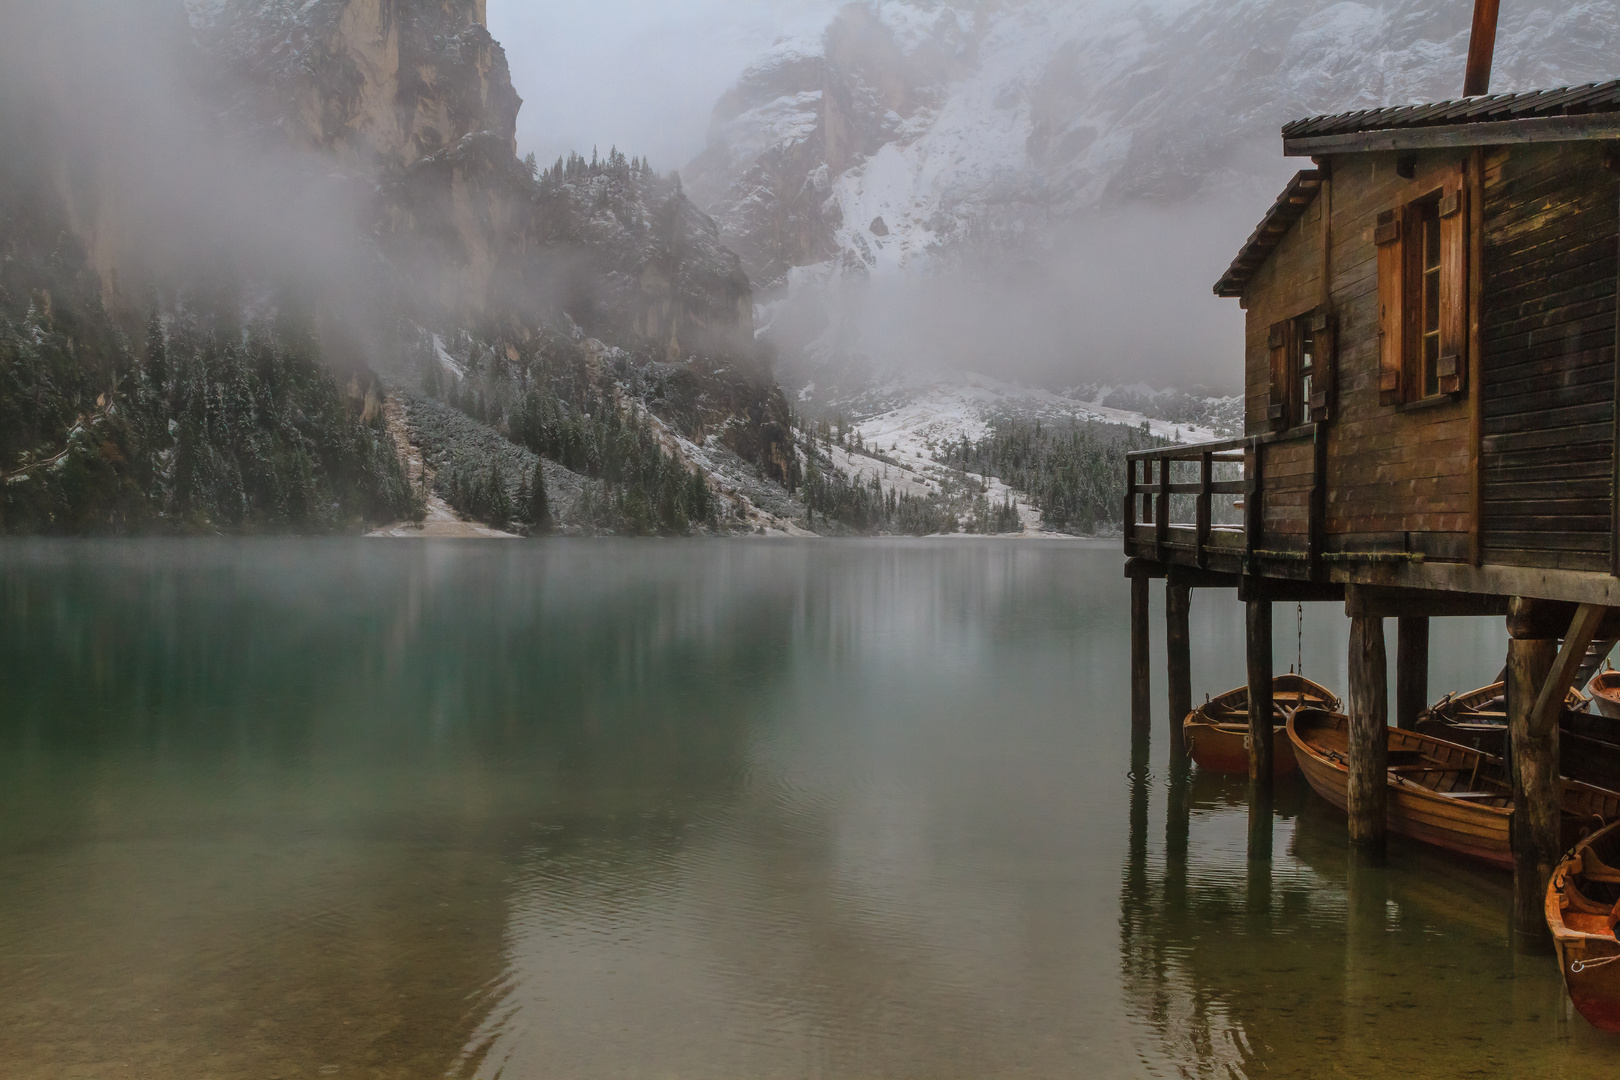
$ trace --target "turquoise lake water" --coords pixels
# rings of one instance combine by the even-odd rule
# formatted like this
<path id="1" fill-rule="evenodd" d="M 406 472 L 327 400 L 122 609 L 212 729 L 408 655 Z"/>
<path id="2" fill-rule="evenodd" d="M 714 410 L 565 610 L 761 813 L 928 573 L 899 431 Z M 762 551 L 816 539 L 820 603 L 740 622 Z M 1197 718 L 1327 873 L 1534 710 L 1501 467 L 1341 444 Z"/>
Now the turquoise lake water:
<path id="1" fill-rule="evenodd" d="M 1386 869 L 1352 866 L 1340 817 L 1298 783 L 1280 785 L 1268 860 L 1251 860 L 1244 784 L 1173 764 L 1160 685 L 1151 748 L 1133 747 L 1128 714 L 1128 587 L 1114 543 L 955 541 L 567 541 L 555 542 L 233 541 L 0 544 L 0 1074 L 8 1078 L 597 1077 L 1612 1077 L 1620 1046 L 1570 1013 L 1553 961 L 1509 948 L 1507 877 L 1395 840 Z M 1340 606 L 1277 607 L 1277 661 L 1343 691 L 1347 624 Z M 1242 611 L 1231 594 L 1194 592 L 1194 687 L 1199 700 L 1244 681 Z M 1436 620 L 1432 694 L 1492 680 L 1506 644 L 1500 620 Z"/>

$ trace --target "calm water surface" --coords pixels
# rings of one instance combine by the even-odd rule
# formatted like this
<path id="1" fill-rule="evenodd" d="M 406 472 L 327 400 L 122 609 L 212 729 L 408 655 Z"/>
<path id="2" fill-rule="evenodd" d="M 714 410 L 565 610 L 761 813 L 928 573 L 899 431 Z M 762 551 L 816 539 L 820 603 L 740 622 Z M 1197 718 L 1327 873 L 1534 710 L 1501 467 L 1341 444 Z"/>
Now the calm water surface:
<path id="1" fill-rule="evenodd" d="M 1243 785 L 1173 766 L 1160 696 L 1152 751 L 1132 747 L 1128 720 L 1126 584 L 1114 545 L 1002 542 L 545 542 L 224 542 L 0 546 L 0 1074 L 8 1078 L 335 1077 L 1610 1077 L 1620 1046 L 1570 1015 L 1552 961 L 1507 948 L 1507 879 L 1395 841 L 1387 870 L 1350 866 L 1340 818 L 1298 786 L 1280 788 L 1269 859 L 1251 860 Z M 1195 692 L 1219 692 L 1243 680 L 1242 612 L 1230 594 L 1194 594 Z M 1342 689 L 1346 625 L 1341 609 L 1277 610 L 1278 661 Z M 1494 677 L 1505 643 L 1498 621 L 1436 622 L 1433 691 L 1475 686 Z"/>

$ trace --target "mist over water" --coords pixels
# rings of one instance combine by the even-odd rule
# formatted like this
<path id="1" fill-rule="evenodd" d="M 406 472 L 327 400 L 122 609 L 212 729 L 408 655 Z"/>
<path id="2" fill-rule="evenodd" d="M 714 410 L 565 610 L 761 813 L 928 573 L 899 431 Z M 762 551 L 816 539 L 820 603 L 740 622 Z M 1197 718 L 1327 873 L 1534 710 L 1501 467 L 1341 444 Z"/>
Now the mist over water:
<path id="1" fill-rule="evenodd" d="M 1342 820 L 1297 784 L 1281 789 L 1270 863 L 1249 862 L 1242 783 L 1172 769 L 1160 698 L 1151 751 L 1134 762 L 1128 719 L 1126 589 L 1112 544 L 987 542 L 414 544 L 287 542 L 19 545 L 0 551 L 0 1049 L 8 1076 L 428 1076 L 1319 1075 L 1330 1058 L 1351 1075 L 1607 1075 L 1609 1047 L 1566 1008 L 1554 965 L 1507 948 L 1508 881 L 1396 840 L 1390 870 L 1356 874 L 1346 862 Z M 1199 590 L 1192 603 L 1195 691 L 1221 691 L 1243 679 L 1242 610 L 1228 594 Z M 1277 662 L 1342 688 L 1346 622 L 1334 604 L 1277 615 Z M 1504 646 L 1495 620 L 1436 622 L 1432 693 L 1491 678 Z"/>

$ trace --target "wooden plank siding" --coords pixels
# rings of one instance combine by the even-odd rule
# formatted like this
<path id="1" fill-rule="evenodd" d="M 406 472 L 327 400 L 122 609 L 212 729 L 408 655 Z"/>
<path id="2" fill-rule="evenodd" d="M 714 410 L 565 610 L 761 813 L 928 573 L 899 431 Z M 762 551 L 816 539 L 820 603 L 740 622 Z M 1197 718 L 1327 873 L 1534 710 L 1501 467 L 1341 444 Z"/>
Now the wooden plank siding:
<path id="1" fill-rule="evenodd" d="M 1488 156 L 1485 170 L 1481 482 L 1483 555 L 1486 562 L 1590 570 L 1606 570 L 1611 560 L 1617 247 L 1620 213 L 1615 176 L 1605 169 L 1602 149 L 1594 143 L 1501 149 Z"/>
<path id="2" fill-rule="evenodd" d="M 1326 440 L 1323 548 L 1327 551 L 1406 550 L 1438 558 L 1466 558 L 1474 482 L 1467 397 L 1410 407 L 1379 404 L 1379 337 L 1378 256 L 1374 236 L 1378 215 L 1437 188 L 1443 177 L 1460 168 L 1466 152 L 1448 151 L 1425 154 L 1414 179 L 1398 176 L 1395 154 L 1357 154 L 1332 162 L 1331 187 L 1330 306 L 1338 324 L 1334 415 L 1321 427 Z M 1310 311 L 1320 303 L 1321 224 L 1309 213 L 1284 238 L 1269 261 L 1254 274 L 1246 291 L 1246 428 L 1251 435 L 1265 432 L 1269 379 L 1268 332 L 1272 323 Z M 1313 448 L 1309 439 L 1267 446 L 1263 505 L 1267 548 L 1302 548 L 1307 529 Z"/>

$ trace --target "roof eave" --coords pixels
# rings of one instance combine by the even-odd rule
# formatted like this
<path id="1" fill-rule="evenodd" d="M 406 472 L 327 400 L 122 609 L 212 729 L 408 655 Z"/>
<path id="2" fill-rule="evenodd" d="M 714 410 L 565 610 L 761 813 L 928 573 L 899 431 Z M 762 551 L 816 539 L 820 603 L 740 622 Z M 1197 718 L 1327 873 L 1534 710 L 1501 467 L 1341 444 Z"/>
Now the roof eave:
<path id="1" fill-rule="evenodd" d="M 1545 117 L 1454 125 L 1409 127 L 1284 139 L 1284 155 L 1318 157 L 1330 154 L 1411 150 L 1569 141 L 1620 140 L 1620 113 L 1595 113 L 1581 115 Z"/>

